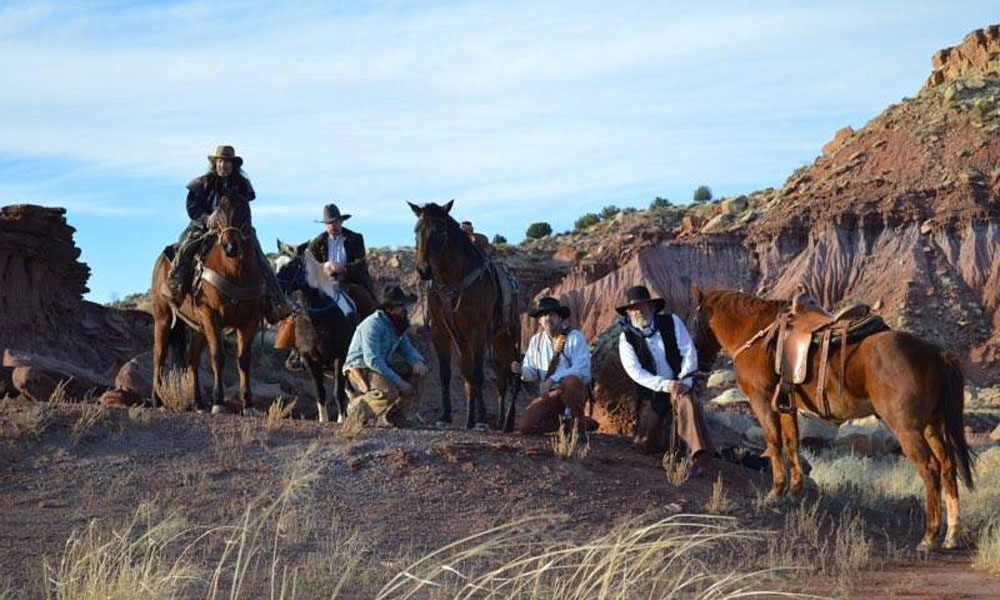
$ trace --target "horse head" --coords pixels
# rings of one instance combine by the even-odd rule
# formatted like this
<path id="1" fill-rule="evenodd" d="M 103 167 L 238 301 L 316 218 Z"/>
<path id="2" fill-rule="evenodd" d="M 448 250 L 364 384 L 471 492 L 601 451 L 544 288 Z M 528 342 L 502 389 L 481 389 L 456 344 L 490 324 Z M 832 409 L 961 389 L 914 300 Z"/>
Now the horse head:
<path id="1" fill-rule="evenodd" d="M 415 227 L 416 241 L 416 254 L 415 261 L 417 270 L 422 280 L 428 280 L 432 278 L 433 266 L 441 264 L 448 249 L 457 240 L 465 240 L 465 235 L 461 230 L 459 225 L 449 214 L 453 205 L 454 199 L 441 206 L 434 203 L 429 203 L 421 207 L 412 203 L 408 203 L 414 213 L 419 218 Z"/>
<path id="2" fill-rule="evenodd" d="M 691 329 L 699 363 L 699 370 L 709 369 L 714 362 L 720 350 L 721 346 L 710 325 L 712 317 L 713 303 L 709 298 L 712 293 L 706 294 L 698 285 L 694 285 L 692 290 L 696 308 Z"/>
<path id="3" fill-rule="evenodd" d="M 297 248 L 289 244 L 283 243 L 279 238 L 277 242 L 279 253 L 273 264 L 277 280 L 284 293 L 289 295 L 293 292 L 302 289 L 306 284 L 306 274 L 304 256 L 304 247 Z"/>
<path id="4" fill-rule="evenodd" d="M 242 259 L 244 247 L 251 238 L 251 230 L 249 206 L 246 198 L 221 196 L 218 207 L 209 218 L 208 222 L 210 231 L 217 236 L 217 242 L 227 257 L 234 259 Z"/>

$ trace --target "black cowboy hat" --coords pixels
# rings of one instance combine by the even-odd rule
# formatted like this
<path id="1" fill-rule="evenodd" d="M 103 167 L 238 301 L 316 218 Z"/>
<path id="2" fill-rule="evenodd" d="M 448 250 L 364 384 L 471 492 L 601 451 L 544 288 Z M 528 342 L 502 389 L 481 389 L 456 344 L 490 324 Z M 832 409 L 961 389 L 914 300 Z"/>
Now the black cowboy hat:
<path id="1" fill-rule="evenodd" d="M 537 318 L 546 313 L 553 312 L 563 319 L 568 318 L 571 312 L 569 308 L 563 305 L 556 299 L 552 297 L 544 297 L 538 300 L 537 305 L 529 309 L 528 313 L 530 317 Z"/>
<path id="2" fill-rule="evenodd" d="M 236 155 L 234 148 L 228 145 L 221 145 L 216 148 L 215 154 L 208 155 L 208 159 L 211 161 L 221 158 L 232 161 L 237 168 L 241 167 L 243 163 L 242 157 Z"/>
<path id="3" fill-rule="evenodd" d="M 350 218 L 352 214 L 346 214 L 342 215 L 336 205 L 331 203 L 325 206 L 323 210 L 323 221 L 315 221 L 318 223 L 329 223 L 338 220 L 342 222 Z"/>
<path id="4" fill-rule="evenodd" d="M 648 289 L 645 286 L 640 285 L 629 288 L 626 292 L 626 304 L 618 307 L 616 307 L 616 311 L 623 316 L 627 315 L 627 310 L 644 303 L 648 303 L 652 305 L 653 313 L 659 313 L 666 307 L 666 301 L 662 298 L 652 298 Z"/>
<path id="5" fill-rule="evenodd" d="M 417 296 L 405 293 L 399 285 L 387 285 L 384 289 L 382 295 L 382 306 L 403 305 L 411 305 L 417 301 Z"/>

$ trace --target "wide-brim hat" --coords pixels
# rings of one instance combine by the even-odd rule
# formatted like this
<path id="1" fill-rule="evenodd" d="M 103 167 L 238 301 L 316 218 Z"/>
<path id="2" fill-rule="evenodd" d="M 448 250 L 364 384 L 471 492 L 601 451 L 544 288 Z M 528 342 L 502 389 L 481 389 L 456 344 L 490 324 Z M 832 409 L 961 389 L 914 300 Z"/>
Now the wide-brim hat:
<path id="1" fill-rule="evenodd" d="M 529 316 L 533 318 L 537 318 L 546 313 L 553 312 L 563 319 L 568 318 L 571 312 L 569 308 L 561 304 L 556 298 L 550 297 L 542 297 L 535 306 L 530 308 L 528 312 Z"/>
<path id="2" fill-rule="evenodd" d="M 338 207 L 334 204 L 329 204 L 323 207 L 323 219 L 315 222 L 325 224 L 337 221 L 343 222 L 350 218 L 352 214 L 341 214 Z"/>
<path id="3" fill-rule="evenodd" d="M 413 305 L 417 300 L 417 295 L 407 294 L 399 285 L 387 285 L 382 294 L 382 306 L 401 305 Z"/>
<path id="4" fill-rule="evenodd" d="M 215 154 L 208 155 L 208 160 L 213 161 L 219 158 L 227 159 L 232 161 L 236 167 L 240 167 L 243 163 L 242 157 L 236 155 L 234 148 L 228 145 L 221 145 L 216 148 Z"/>
<path id="5" fill-rule="evenodd" d="M 666 306 L 666 301 L 662 298 L 652 298 L 648 289 L 644 286 L 639 285 L 629 288 L 626 292 L 626 304 L 616 307 L 616 311 L 623 316 L 627 315 L 628 309 L 636 307 L 642 304 L 651 304 L 654 313 L 660 313 Z"/>

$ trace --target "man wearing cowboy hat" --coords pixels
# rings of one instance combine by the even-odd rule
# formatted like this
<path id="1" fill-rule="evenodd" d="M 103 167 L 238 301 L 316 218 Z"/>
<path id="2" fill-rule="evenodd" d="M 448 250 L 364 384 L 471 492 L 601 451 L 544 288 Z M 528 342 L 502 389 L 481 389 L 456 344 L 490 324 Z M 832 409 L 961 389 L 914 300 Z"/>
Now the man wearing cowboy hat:
<path id="1" fill-rule="evenodd" d="M 544 433 L 558 430 L 560 426 L 560 417 L 567 408 L 577 427 L 589 432 L 597 429 L 598 423 L 584 414 L 584 408 L 591 379 L 591 358 L 587 341 L 580 331 L 569 326 L 570 309 L 551 297 L 543 297 L 529 312 L 530 316 L 538 320 L 539 331 L 532 336 L 522 363 L 514 361 L 510 367 L 514 373 L 521 375 L 523 381 L 539 381 L 539 397 L 532 401 L 527 408 L 518 428 L 521 433 L 528 434 Z"/>
<path id="2" fill-rule="evenodd" d="M 243 158 L 235 154 L 233 146 L 219 145 L 214 154 L 208 155 L 210 167 L 207 173 L 192 180 L 187 186 L 186 210 L 191 221 L 180 238 L 168 280 L 173 301 L 179 305 L 191 290 L 193 275 L 194 259 L 212 225 L 211 221 L 222 197 L 240 197 L 249 202 L 255 199 L 255 192 L 242 170 Z M 288 315 L 290 310 L 269 262 L 266 258 L 254 231 L 251 236 L 264 277 L 266 286 L 265 316 L 269 322 L 276 323 Z"/>
<path id="3" fill-rule="evenodd" d="M 419 383 L 427 373 L 427 367 L 422 356 L 415 348 L 406 332 L 409 326 L 409 308 L 416 300 L 416 296 L 407 294 L 398 286 L 388 286 L 383 293 L 383 301 L 379 308 L 359 324 L 352 338 L 344 364 L 344 372 L 353 390 L 349 413 L 359 412 L 362 421 L 406 427 L 420 424 L 419 409 Z"/>
<path id="4" fill-rule="evenodd" d="M 642 285 L 629 288 L 626 293 L 626 304 L 615 308 L 624 318 L 621 323 L 623 330 L 619 337 L 619 353 L 624 370 L 636 384 L 637 418 L 636 444 L 644 451 L 653 451 L 661 445 L 660 435 L 672 411 L 676 416 L 678 434 L 687 444 L 695 472 L 702 471 L 710 464 L 714 451 L 702 413 L 692 395 L 693 375 L 698 366 L 697 352 L 689 334 L 680 318 L 669 313 L 663 313 L 666 303 L 662 298 L 652 298 L 648 289 Z M 654 415 L 652 426 L 644 426 L 639 422 L 643 403 L 652 408 Z"/>
<path id="5" fill-rule="evenodd" d="M 378 307 L 378 301 L 373 282 L 367 267 L 365 243 L 362 235 L 343 226 L 343 222 L 350 218 L 351 214 L 342 214 L 336 204 L 327 204 L 323 210 L 323 221 L 316 221 L 325 224 L 325 231 L 310 241 L 308 248 L 316 260 L 322 263 L 327 273 L 345 286 L 345 290 L 358 308 L 361 318 L 367 317 Z"/>
<path id="6" fill-rule="evenodd" d="M 475 232 L 473 225 L 471 221 L 465 220 L 460 223 L 460 227 L 462 231 L 473 244 L 479 247 L 489 256 L 493 256 L 497 253 L 495 247 L 490 243 L 485 235 Z"/>

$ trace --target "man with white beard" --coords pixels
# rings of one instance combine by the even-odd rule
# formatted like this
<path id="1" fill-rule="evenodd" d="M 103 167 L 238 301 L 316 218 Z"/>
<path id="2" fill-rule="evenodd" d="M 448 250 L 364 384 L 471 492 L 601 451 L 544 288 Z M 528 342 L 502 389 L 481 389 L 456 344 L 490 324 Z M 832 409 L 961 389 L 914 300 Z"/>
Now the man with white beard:
<path id="1" fill-rule="evenodd" d="M 692 394 L 693 375 L 698 368 L 698 358 L 694 344 L 682 320 L 675 315 L 662 312 L 667 302 L 661 298 L 652 298 L 646 286 L 634 286 L 626 291 L 626 303 L 615 310 L 625 318 L 622 322 L 623 331 L 619 338 L 619 353 L 624 370 L 635 383 L 639 400 L 637 409 L 647 400 L 656 416 L 653 425 L 642 432 L 636 431 L 636 443 L 643 451 L 653 451 L 660 446 L 660 434 L 671 411 L 676 419 L 677 432 L 687 445 L 690 453 L 693 475 L 703 471 L 711 464 L 714 451 L 702 413 Z"/>

